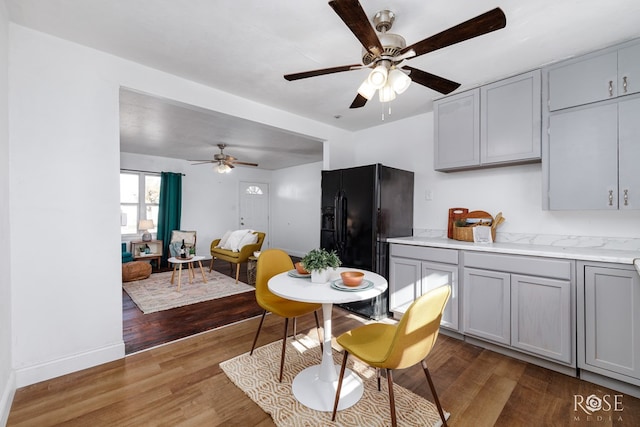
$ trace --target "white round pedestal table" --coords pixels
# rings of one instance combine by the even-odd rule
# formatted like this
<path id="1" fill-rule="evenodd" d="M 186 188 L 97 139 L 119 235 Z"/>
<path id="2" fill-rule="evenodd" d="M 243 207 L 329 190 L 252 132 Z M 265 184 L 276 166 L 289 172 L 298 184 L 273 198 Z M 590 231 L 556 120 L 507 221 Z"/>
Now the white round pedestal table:
<path id="1" fill-rule="evenodd" d="M 384 292 L 387 288 L 387 279 L 373 272 L 351 268 L 339 268 L 330 274 L 329 282 L 320 284 L 311 282 L 309 278 L 290 277 L 287 272 L 279 274 L 269 280 L 268 285 L 270 291 L 279 296 L 292 300 L 311 303 L 321 303 L 323 310 L 324 344 L 321 364 L 312 366 L 305 369 L 296 376 L 292 384 L 292 391 L 295 398 L 301 403 L 314 410 L 330 412 L 333 408 L 338 379 L 339 365 L 334 364 L 331 345 L 332 330 L 331 321 L 333 304 L 337 304 L 368 300 Z M 344 377 L 338 410 L 346 409 L 359 401 L 363 393 L 363 386 L 361 378 L 355 373 L 347 369 Z M 344 291 L 331 288 L 331 282 L 340 279 L 339 272 L 356 270 L 365 273 L 364 279 L 374 284 L 368 289 L 353 291 Z"/>

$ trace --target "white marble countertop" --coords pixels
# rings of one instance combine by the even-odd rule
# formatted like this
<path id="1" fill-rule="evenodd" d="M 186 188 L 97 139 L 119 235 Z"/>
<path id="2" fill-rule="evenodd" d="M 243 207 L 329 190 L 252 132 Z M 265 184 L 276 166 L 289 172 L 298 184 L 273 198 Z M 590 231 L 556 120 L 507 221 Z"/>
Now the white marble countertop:
<path id="1" fill-rule="evenodd" d="M 631 244 L 617 244 L 609 242 L 603 242 L 603 238 L 593 239 L 590 244 L 587 238 L 570 238 L 564 237 L 555 239 L 539 239 L 547 244 L 537 244 L 507 241 L 501 241 L 497 238 L 497 242 L 486 244 L 453 240 L 442 236 L 431 236 L 427 235 L 417 235 L 405 237 L 389 238 L 386 242 L 399 244 L 475 251 L 534 256 L 615 263 L 634 265 L 640 270 L 640 248 L 636 247 L 636 239 L 632 239 Z M 529 236 L 528 241 L 536 240 Z"/>

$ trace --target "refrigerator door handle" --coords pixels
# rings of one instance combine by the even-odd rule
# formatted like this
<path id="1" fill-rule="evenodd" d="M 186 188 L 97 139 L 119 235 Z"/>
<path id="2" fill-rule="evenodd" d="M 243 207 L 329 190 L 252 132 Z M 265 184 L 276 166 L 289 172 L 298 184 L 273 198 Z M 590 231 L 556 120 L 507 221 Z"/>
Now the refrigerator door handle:
<path id="1" fill-rule="evenodd" d="M 338 254 L 341 255 L 344 249 L 345 243 L 346 231 L 345 227 L 346 217 L 346 199 L 343 191 L 342 190 L 337 193 L 336 199 L 336 238 L 335 242 L 338 250 Z"/>
<path id="2" fill-rule="evenodd" d="M 340 238 L 341 222 L 341 192 L 339 191 L 335 194 L 334 201 L 335 222 L 334 227 L 334 243 L 336 247 L 339 247 Z"/>

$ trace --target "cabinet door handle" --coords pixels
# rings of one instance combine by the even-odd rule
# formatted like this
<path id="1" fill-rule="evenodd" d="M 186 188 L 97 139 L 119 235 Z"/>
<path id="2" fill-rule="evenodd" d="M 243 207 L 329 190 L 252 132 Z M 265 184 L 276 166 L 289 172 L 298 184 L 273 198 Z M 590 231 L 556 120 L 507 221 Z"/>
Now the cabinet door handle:
<path id="1" fill-rule="evenodd" d="M 611 79 L 609 82 L 609 96 L 612 97 L 613 95 L 613 82 Z"/>
<path id="2" fill-rule="evenodd" d="M 608 195 L 609 202 L 609 206 L 613 206 L 613 190 L 609 190 L 609 197 Z"/>
<path id="3" fill-rule="evenodd" d="M 624 76 L 623 79 L 623 89 L 624 93 L 627 93 L 627 76 Z"/>
<path id="4" fill-rule="evenodd" d="M 627 206 L 628 206 L 628 189 L 625 189 L 623 193 L 624 205 Z"/>

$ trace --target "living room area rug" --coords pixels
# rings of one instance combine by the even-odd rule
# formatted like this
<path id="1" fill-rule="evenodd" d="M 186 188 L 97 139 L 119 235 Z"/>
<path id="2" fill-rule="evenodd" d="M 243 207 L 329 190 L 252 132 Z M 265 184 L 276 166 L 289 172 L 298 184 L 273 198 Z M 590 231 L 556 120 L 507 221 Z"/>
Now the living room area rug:
<path id="1" fill-rule="evenodd" d="M 391 425 L 387 382 L 383 378 L 381 391 L 377 390 L 376 370 L 351 357 L 347 365 L 363 379 L 364 393 L 358 403 L 344 410 L 338 411 L 335 422 L 331 422 L 331 412 L 322 412 L 311 409 L 298 402 L 292 394 L 292 382 L 296 374 L 309 366 L 320 363 L 321 357 L 318 341 L 306 336 L 301 336 L 296 340 L 291 340 L 287 343 L 285 364 L 282 383 L 278 382 L 282 341 L 277 341 L 256 349 L 252 356 L 246 353 L 223 362 L 219 365 L 232 382 L 259 406 L 272 417 L 275 424 L 280 427 L 299 426 L 352 426 L 385 427 Z M 435 404 L 394 383 L 394 391 L 398 426 L 441 426 L 442 423 Z M 336 365 L 341 365 L 342 354 L 334 350 L 333 354 Z M 449 414 L 445 412 L 447 419 Z"/>
<path id="2" fill-rule="evenodd" d="M 177 288 L 178 278 L 178 272 L 176 272 L 173 285 L 170 283 L 172 272 L 153 273 L 148 279 L 123 283 L 123 288 L 144 314 L 154 313 L 160 311 L 246 292 L 255 291 L 254 287 L 241 282 L 236 283 L 235 279 L 213 270 L 214 271 L 203 270 L 208 283 L 203 282 L 200 269 L 196 267 L 193 283 L 189 283 L 188 269 L 183 269 L 180 292 Z"/>

